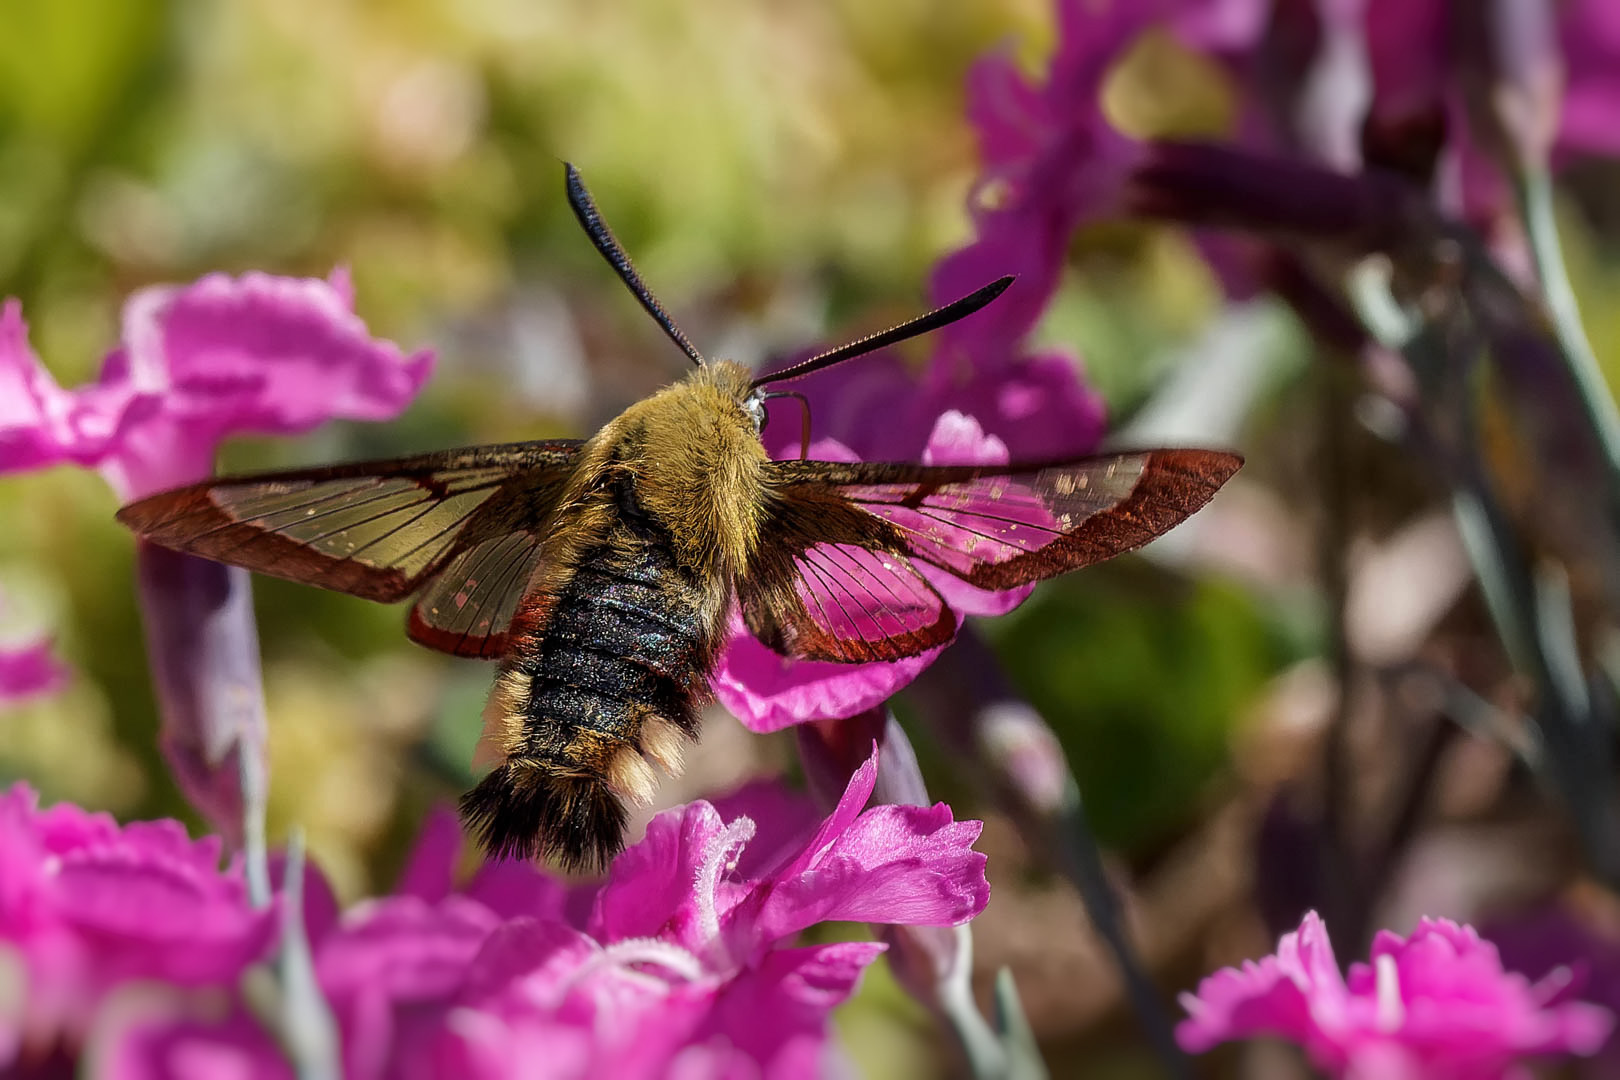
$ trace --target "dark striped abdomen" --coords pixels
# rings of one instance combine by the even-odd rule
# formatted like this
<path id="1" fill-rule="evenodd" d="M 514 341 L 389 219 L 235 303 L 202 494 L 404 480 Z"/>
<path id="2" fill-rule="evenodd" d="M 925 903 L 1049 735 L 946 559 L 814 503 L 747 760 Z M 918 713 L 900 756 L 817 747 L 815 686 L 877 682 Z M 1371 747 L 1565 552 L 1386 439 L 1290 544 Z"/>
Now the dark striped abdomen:
<path id="1" fill-rule="evenodd" d="M 621 800 L 649 801 L 656 781 L 643 753 L 671 772 L 679 771 L 681 748 L 696 735 L 696 706 L 705 698 L 721 628 L 704 615 L 707 584 L 678 562 L 665 535 L 643 516 L 622 514 L 605 540 L 583 554 L 574 572 L 552 601 L 543 626 L 507 658 L 500 677 L 507 688 L 505 704 L 519 723 L 502 764 L 463 799 L 463 810 L 491 853 L 522 857 L 549 856 L 570 867 L 604 865 L 621 846 L 626 813 Z"/>
<path id="2" fill-rule="evenodd" d="M 694 695 L 705 690 L 712 657 L 707 630 L 701 623 L 697 586 L 676 564 L 669 547 L 626 529 L 586 556 L 552 610 L 537 654 L 520 657 L 515 666 L 531 678 L 531 695 L 526 709 L 530 733 L 524 754 L 587 770 L 596 765 L 589 750 L 595 743 L 639 746 L 643 723 L 656 716 L 695 736 Z"/>

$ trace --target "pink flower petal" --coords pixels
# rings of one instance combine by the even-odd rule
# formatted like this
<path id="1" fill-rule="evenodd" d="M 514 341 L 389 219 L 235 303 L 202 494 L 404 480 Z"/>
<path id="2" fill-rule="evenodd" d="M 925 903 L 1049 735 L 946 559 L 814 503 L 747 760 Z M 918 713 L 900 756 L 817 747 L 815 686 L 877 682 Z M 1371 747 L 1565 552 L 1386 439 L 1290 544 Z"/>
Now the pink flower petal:
<path id="1" fill-rule="evenodd" d="M 102 383 L 124 383 L 161 402 L 161 409 L 138 424 L 125 425 L 101 468 L 122 496 L 132 497 L 202 478 L 210 472 L 217 443 L 233 433 L 291 434 L 305 432 L 332 418 L 379 420 L 395 417 L 412 400 L 431 370 L 432 356 L 426 350 L 407 356 L 394 344 L 373 338 L 352 310 L 352 291 L 343 278 L 333 282 L 249 273 L 237 278 L 214 273 L 186 287 L 155 287 L 133 295 L 125 310 L 123 348 L 109 357 Z"/>
<path id="2" fill-rule="evenodd" d="M 865 968 L 886 949 L 878 942 L 851 942 L 822 946 L 775 950 L 756 968 L 731 981 L 717 997 L 706 1028 L 724 1036 L 725 1044 L 742 1051 L 766 1076 L 811 1077 L 824 1075 L 827 1015 L 853 993 Z"/>
<path id="3" fill-rule="evenodd" d="M 447 897 L 452 891 L 455 866 L 462 844 L 462 831 L 455 811 L 436 805 L 427 815 L 418 833 L 418 837 L 400 877 L 395 893 L 404 896 L 413 896 L 427 903 L 435 903 Z"/>
<path id="4" fill-rule="evenodd" d="M 0 707 L 55 692 L 66 684 L 69 672 L 51 655 L 51 644 L 47 639 L 19 647 L 0 646 Z"/>
<path id="5" fill-rule="evenodd" d="M 1554 1004 L 1520 975 L 1503 970 L 1495 949 L 1471 928 L 1445 920 L 1424 919 L 1408 938 L 1381 931 L 1372 948 L 1372 963 L 1352 965 L 1348 979 L 1340 977 L 1323 924 L 1313 911 L 1297 932 L 1283 936 L 1276 956 L 1214 974 L 1182 1000 L 1190 1016 L 1177 1030 L 1178 1041 L 1189 1051 L 1200 1052 L 1225 1041 L 1272 1034 L 1300 1043 L 1317 1066 L 1337 1077 L 1443 1077 L 1452 1080 L 1488 1080 L 1513 1075 L 1516 1063 L 1528 1057 L 1596 1053 L 1614 1026 L 1609 1011 L 1581 1002 Z"/>
<path id="6" fill-rule="evenodd" d="M 419 1009 L 445 1005 L 461 985 L 470 963 L 499 924 L 495 916 L 481 905 L 455 895 L 434 906 L 413 897 L 388 898 L 354 911 L 339 930 L 327 936 L 316 955 L 317 978 L 345 1035 L 343 1049 L 346 1076 L 379 1076 L 396 1053 L 395 1042 Z"/>
<path id="7" fill-rule="evenodd" d="M 127 386 L 86 394 L 63 391 L 41 364 L 29 346 L 20 304 L 15 300 L 0 302 L 0 473 L 31 470 L 66 462 L 88 464 L 98 460 L 128 411 L 136 404 L 137 394 Z"/>
<path id="8" fill-rule="evenodd" d="M 1009 461 L 1039 462 L 1094 453 L 1106 429 L 1106 407 L 1099 393 L 1082 383 L 1079 359 L 1061 352 L 1043 352 L 1027 356 L 1005 355 L 969 371 L 948 363 L 938 363 L 931 371 L 926 400 L 935 416 L 954 409 L 975 419 L 984 438 L 1000 444 Z"/>
<path id="9" fill-rule="evenodd" d="M 882 703 L 913 680 L 942 650 L 936 649 L 892 663 L 850 664 L 797 660 L 781 656 L 744 632 L 733 637 L 716 667 L 712 687 L 719 702 L 751 730 L 764 734 L 810 720 L 852 716 Z"/>
<path id="10" fill-rule="evenodd" d="M 26 971 L 28 990 L 22 1020 L 28 1040 L 44 1044 L 81 1037 L 106 995 L 127 982 L 159 981 L 194 986 L 233 984 L 247 966 L 267 954 L 277 927 L 276 909 L 252 910 L 239 870 L 221 871 L 218 840 L 191 841 L 177 822 L 165 821 L 119 826 L 106 814 L 90 814 L 67 804 L 40 811 L 33 791 L 21 783 L 0 794 L 0 944 Z"/>
<path id="11" fill-rule="evenodd" d="M 607 882 L 599 894 L 589 925 L 592 934 L 603 941 L 656 937 L 667 938 L 696 954 L 707 953 L 719 934 L 719 920 L 734 898 L 734 890 L 727 887 L 726 877 L 756 830 L 753 821 L 743 816 L 724 823 L 713 806 L 701 801 L 658 814 L 649 824 L 644 838 L 615 859 Z"/>
<path id="12" fill-rule="evenodd" d="M 193 1016 L 177 1002 L 155 1011 L 127 1016 L 97 1033 L 96 1044 L 86 1056 L 97 1064 L 93 1074 L 108 1080 L 292 1080 L 295 1074 L 271 1036 L 243 1012 L 235 1012 L 222 1023 Z"/>
<path id="13" fill-rule="evenodd" d="M 327 877 L 313 861 L 305 861 L 301 871 L 302 911 L 301 915 L 303 932 L 311 948 L 318 948 L 325 937 L 340 925 L 341 909 L 335 892 Z M 284 851 L 273 851 L 268 860 L 272 891 L 279 895 L 283 891 L 288 859 Z"/>
<path id="14" fill-rule="evenodd" d="M 780 778 L 751 781 L 728 795 L 714 797 L 710 801 L 722 820 L 729 822 L 745 816 L 755 823 L 755 834 L 736 862 L 733 872 L 739 879 L 748 880 L 772 876 L 801 850 L 819 828 L 822 818 L 813 800 L 804 792 L 787 787 Z"/>
<path id="15" fill-rule="evenodd" d="M 958 925 L 976 916 L 988 903 L 989 887 L 984 876 L 986 857 L 970 849 L 983 827 L 979 822 L 955 822 L 949 807 L 942 803 L 933 807 L 883 806 L 870 809 L 795 878 L 783 877 L 759 916 L 759 933 L 782 939 L 822 921 L 847 921 L 939 926 Z"/>
<path id="16" fill-rule="evenodd" d="M 462 891 L 463 895 L 482 904 L 503 919 L 526 918 L 553 920 L 575 927 L 583 927 L 593 906 L 599 887 L 595 882 L 569 883 L 538 872 L 531 864 L 513 860 L 489 860 L 484 863 Z"/>
<path id="17" fill-rule="evenodd" d="M 769 888 L 756 889 L 735 907 L 729 935 L 734 955 L 753 954 L 820 921 L 835 920 L 948 926 L 969 920 L 989 901 L 984 856 L 970 849 L 982 826 L 980 822 L 953 822 L 949 807 L 882 806 L 863 811 L 877 780 L 877 748 L 854 773 L 837 807 L 797 855 L 776 872 Z"/>

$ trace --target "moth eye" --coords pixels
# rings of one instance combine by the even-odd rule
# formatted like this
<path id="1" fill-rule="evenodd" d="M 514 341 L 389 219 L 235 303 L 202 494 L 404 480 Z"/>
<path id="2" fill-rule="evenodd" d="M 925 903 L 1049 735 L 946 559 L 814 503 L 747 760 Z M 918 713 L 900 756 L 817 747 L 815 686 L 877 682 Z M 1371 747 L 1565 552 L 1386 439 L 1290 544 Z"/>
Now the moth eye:
<path id="1" fill-rule="evenodd" d="M 768 412 L 762 399 L 754 396 L 749 396 L 742 401 L 742 408 L 753 424 L 757 432 L 763 432 L 768 424 Z"/>

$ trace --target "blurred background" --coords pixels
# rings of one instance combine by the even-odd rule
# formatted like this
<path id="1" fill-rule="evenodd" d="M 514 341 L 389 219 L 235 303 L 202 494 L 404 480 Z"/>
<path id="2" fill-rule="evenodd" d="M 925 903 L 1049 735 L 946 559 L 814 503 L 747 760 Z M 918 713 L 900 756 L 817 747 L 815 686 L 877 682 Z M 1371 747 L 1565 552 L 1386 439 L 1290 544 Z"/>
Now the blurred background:
<path id="1" fill-rule="evenodd" d="M 847 337 L 920 311 L 933 261 L 973 236 L 965 205 L 979 167 L 962 85 L 974 57 L 1000 47 L 1039 73 L 1056 35 L 1044 0 L 798 4 L 481 0 L 0 3 L 0 295 L 21 298 L 39 356 L 67 387 L 94 377 L 130 290 L 222 269 L 317 275 L 351 267 L 361 314 L 379 336 L 438 350 L 438 371 L 414 407 L 392 425 L 331 425 L 305 439 L 231 444 L 223 468 L 293 465 L 522 438 L 581 435 L 682 371 L 683 362 L 590 250 L 562 199 L 560 160 L 575 161 L 640 270 L 701 348 L 753 364 L 817 340 Z M 980 626 L 1013 684 L 1059 733 L 1146 961 L 1166 990 L 1187 988 L 1215 965 L 1262 954 L 1317 896 L 1324 805 L 1355 823 L 1333 834 L 1374 852 L 1355 883 L 1371 925 L 1408 929 L 1418 913 L 1486 920 L 1561 895 L 1613 925 L 1605 893 L 1585 884 L 1566 817 L 1517 764 L 1514 739 L 1465 735 L 1459 715 L 1488 731 L 1512 726 L 1526 696 L 1496 639 L 1440 486 L 1356 416 L 1357 391 L 1280 300 L 1231 302 L 1184 230 L 1162 224 L 1112 223 L 1080 232 L 1038 338 L 1076 350 L 1118 429 L 1237 445 L 1251 463 L 1193 531 L 1170 546 L 1043 586 L 1016 614 Z M 491 670 L 410 646 L 399 610 L 260 578 L 255 583 L 271 715 L 271 841 L 295 823 L 345 899 L 388 888 L 427 808 L 462 789 Z M 132 547 L 100 478 L 65 469 L 0 480 L 0 579 L 9 624 L 49 630 L 76 675 L 69 689 L 0 717 L 0 782 L 24 776 L 44 793 L 127 817 L 192 816 L 163 768 L 131 579 Z M 974 927 L 978 968 L 1011 967 L 1055 1076 L 1156 1076 L 1076 894 L 1040 867 L 964 768 L 930 739 L 926 707 L 899 704 L 935 795 L 985 820 L 994 901 Z M 1110 83 L 1112 116 L 1159 131 L 1221 133 L 1236 124 L 1235 88 L 1212 62 L 1158 40 L 1124 55 Z M 1574 173 L 1557 198 L 1571 273 L 1605 371 L 1620 364 L 1620 244 L 1612 168 Z M 949 1075 L 932 1023 L 878 966 L 838 1022 L 850 1055 L 869 1077 Z M 662 786 L 661 806 L 795 765 L 792 738 L 752 736 L 718 714 L 686 779 Z M 1247 1059 L 1246 1075 L 1297 1075 L 1284 1060 Z"/>

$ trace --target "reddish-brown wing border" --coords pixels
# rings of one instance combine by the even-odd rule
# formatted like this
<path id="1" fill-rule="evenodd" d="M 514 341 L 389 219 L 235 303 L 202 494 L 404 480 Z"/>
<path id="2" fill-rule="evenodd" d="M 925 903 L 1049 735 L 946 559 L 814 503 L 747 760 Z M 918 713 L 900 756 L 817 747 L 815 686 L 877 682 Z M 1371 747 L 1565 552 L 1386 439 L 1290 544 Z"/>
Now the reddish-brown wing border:
<path id="1" fill-rule="evenodd" d="M 875 547 L 897 550 L 943 569 L 979 588 L 1006 589 L 1053 577 L 1134 550 L 1175 527 L 1203 507 L 1242 464 L 1242 457 L 1231 452 L 1197 449 L 1158 449 L 1112 453 L 1064 461 L 977 466 L 930 466 L 899 463 L 790 461 L 771 463 L 771 486 L 777 499 L 804 507 L 829 508 L 840 504 L 861 509 L 877 522 L 866 532 Z M 976 481 L 1004 478 L 1053 490 L 1060 478 L 1071 491 L 1099 490 L 1096 480 L 1127 464 L 1140 471 L 1134 483 L 1106 506 L 1094 507 L 1070 528 L 1052 531 L 1050 540 L 1038 548 L 999 562 L 975 561 L 966 571 L 937 560 L 894 524 L 878 516 L 884 507 L 921 508 L 936 497 L 948 500 L 955 490 L 969 491 Z M 884 488 L 880 498 L 860 489 Z"/>
<path id="2" fill-rule="evenodd" d="M 471 545 L 517 530 L 540 531 L 553 510 L 578 454 L 578 440 L 510 443 L 450 450 L 402 458 L 221 478 L 151 496 L 121 508 L 116 517 L 142 538 L 161 545 L 263 573 L 383 602 L 402 600 L 432 579 L 451 559 Z M 368 563 L 326 552 L 276 529 L 233 517 L 228 502 L 258 492 L 283 495 L 333 482 L 366 479 L 417 484 L 424 495 L 412 508 L 430 508 L 448 498 L 482 494 L 470 511 L 428 539 L 443 547 L 427 565 L 408 573 L 396 565 Z M 405 525 L 421 516 L 403 515 Z"/>
<path id="3" fill-rule="evenodd" d="M 1134 550 L 1170 530 L 1203 507 L 1243 463 L 1239 455 L 1215 450 L 1155 449 L 1035 463 L 976 466 L 933 466 L 903 463 L 796 461 L 772 462 L 769 467 L 770 508 L 761 549 L 737 584 L 744 621 L 764 643 L 783 654 L 848 662 L 901 659 L 946 642 L 955 632 L 955 616 L 943 605 L 934 624 L 875 641 L 837 639 L 806 610 L 795 579 L 805 571 L 805 554 L 819 544 L 852 544 L 886 554 L 895 574 L 917 575 L 910 559 L 928 563 L 982 589 L 1003 590 L 1050 578 Z M 899 511 L 940 515 L 945 534 L 957 530 L 972 534 L 976 516 L 987 522 L 998 520 L 982 508 L 995 505 L 999 480 L 1017 485 L 1025 502 L 1043 506 L 1050 517 L 1042 527 L 1021 522 L 1029 549 L 1007 557 L 1008 543 L 987 535 L 981 549 L 1004 556 L 998 561 L 955 547 L 949 560 L 899 519 Z M 882 589 L 873 589 L 857 602 L 883 607 Z"/>

